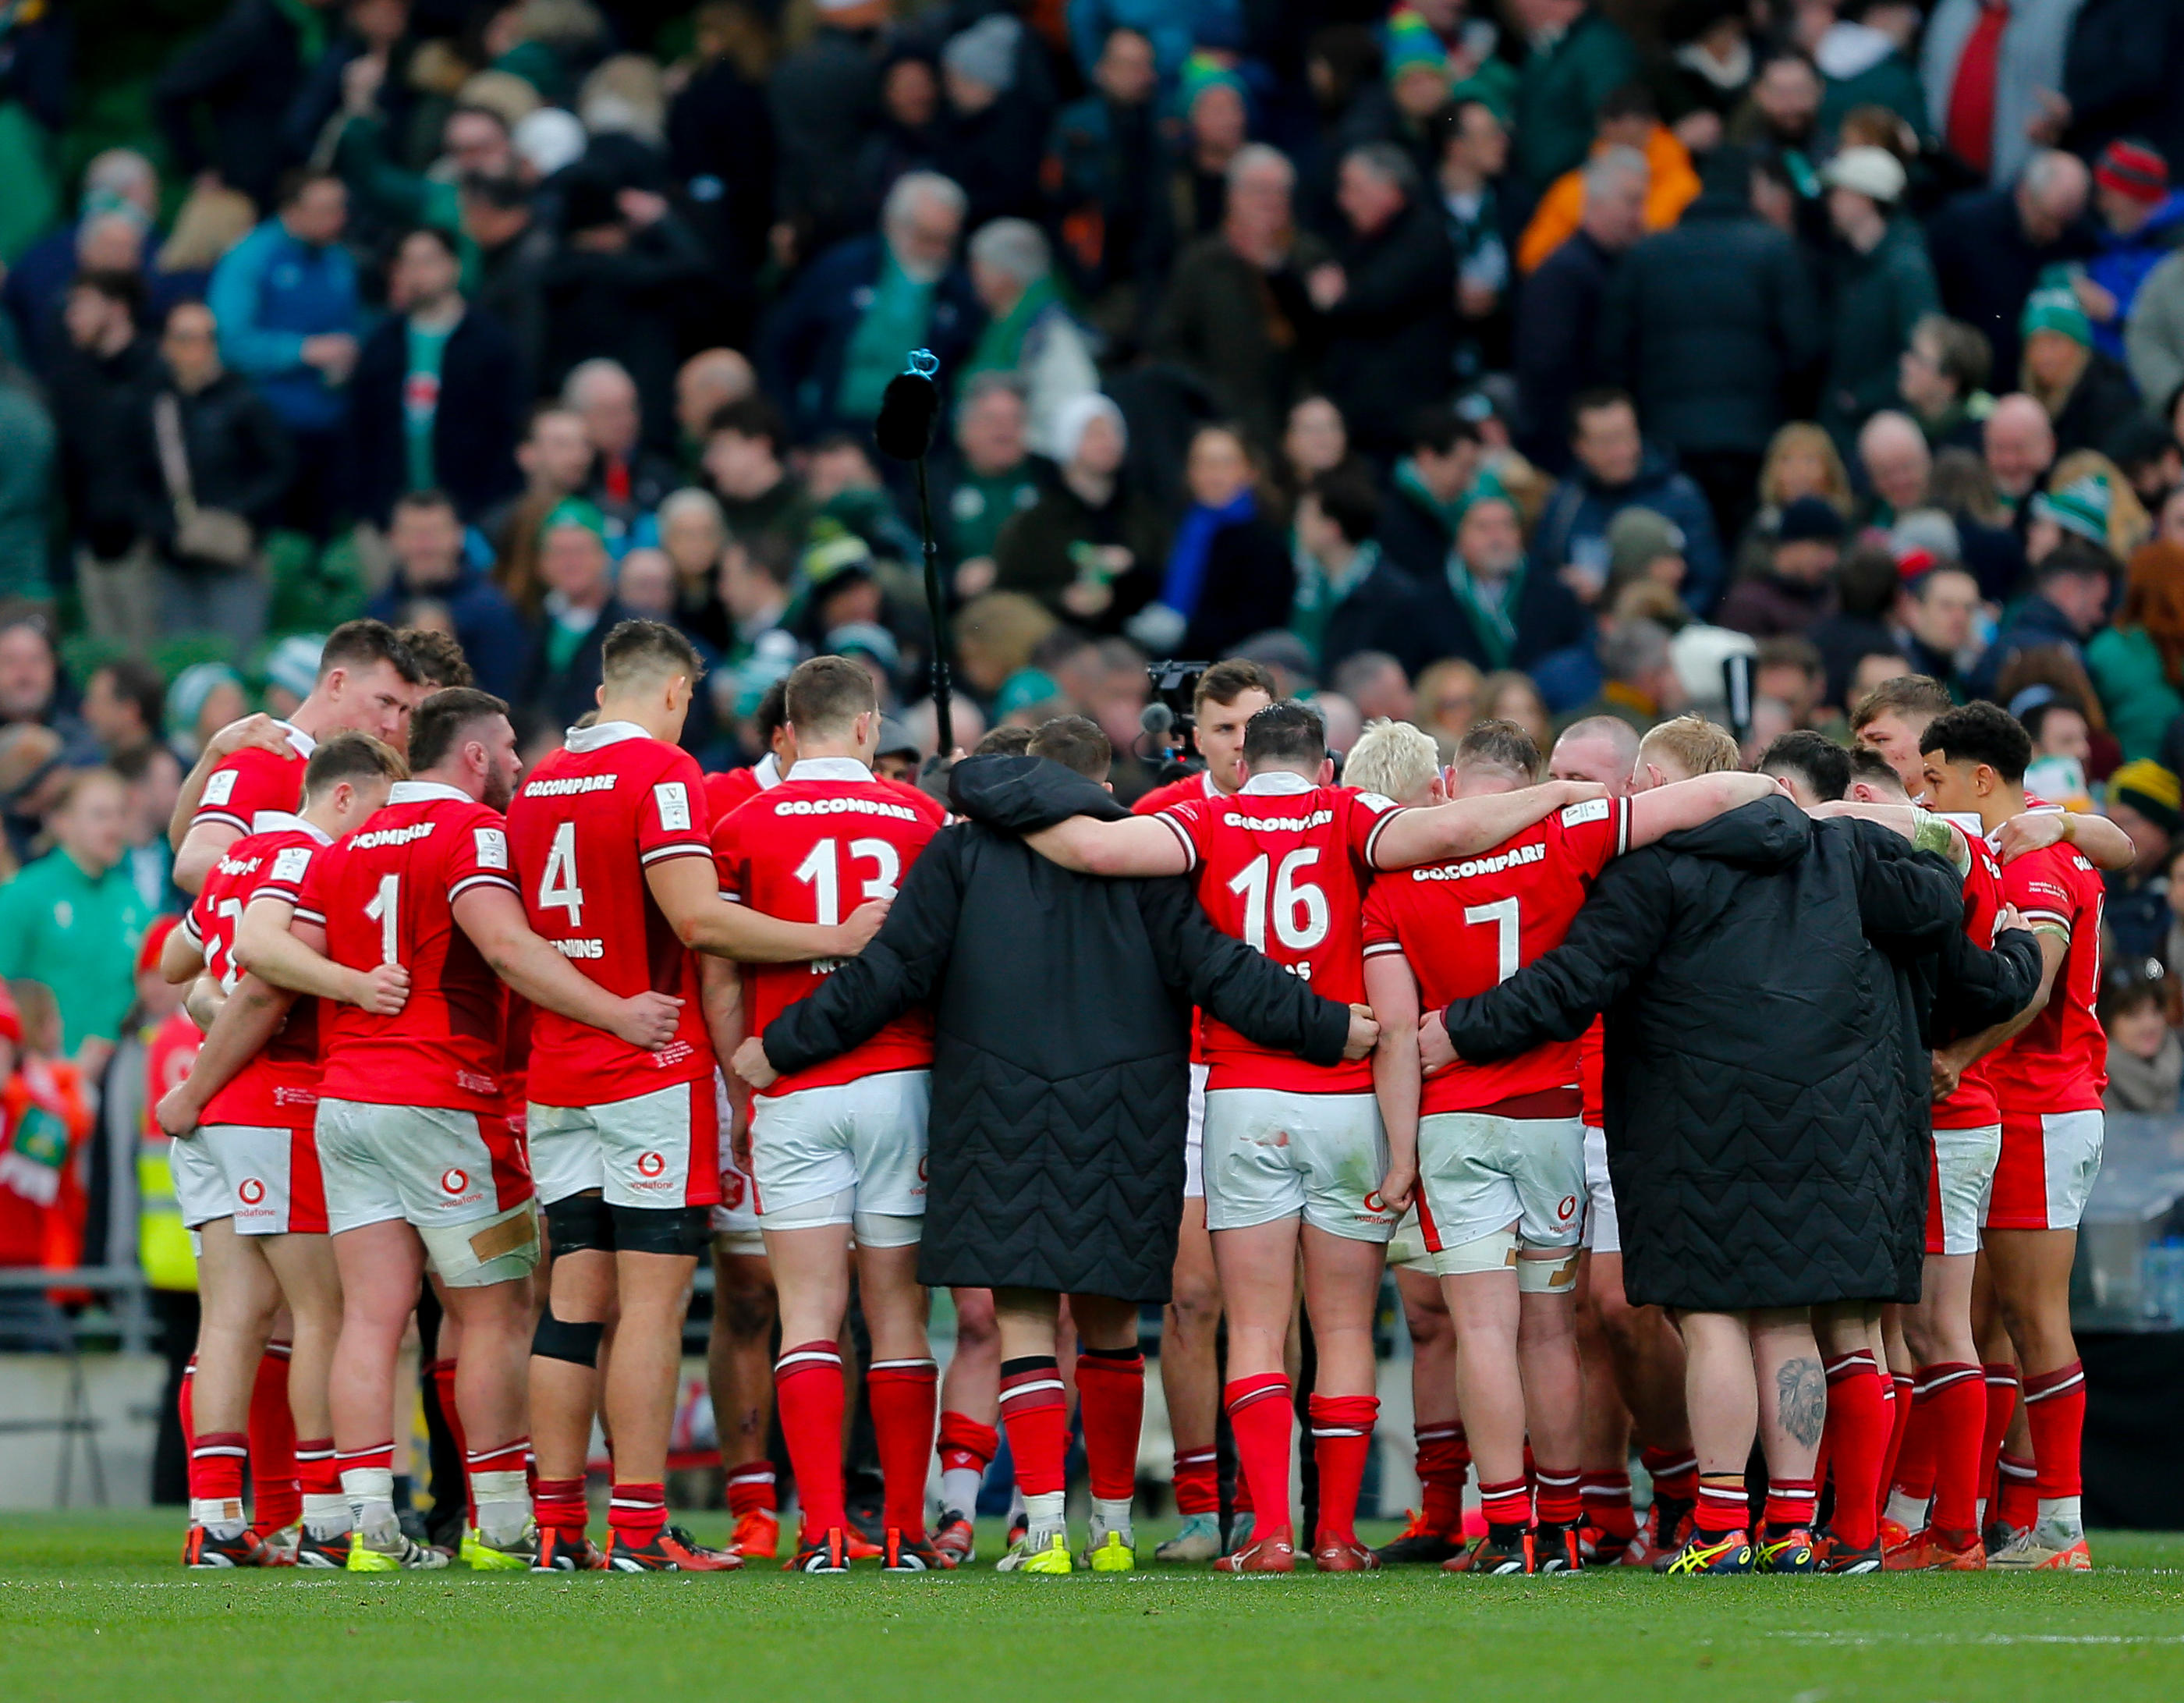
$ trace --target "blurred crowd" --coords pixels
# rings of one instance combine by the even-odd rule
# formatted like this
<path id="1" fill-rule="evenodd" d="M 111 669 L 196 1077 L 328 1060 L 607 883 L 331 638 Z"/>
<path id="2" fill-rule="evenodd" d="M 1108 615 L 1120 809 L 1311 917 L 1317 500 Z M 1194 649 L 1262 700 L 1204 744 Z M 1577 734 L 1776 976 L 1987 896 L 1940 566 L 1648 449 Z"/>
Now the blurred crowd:
<path id="1" fill-rule="evenodd" d="M 1754 695 L 1735 707 L 1752 750 L 1799 726 L 1842 737 L 1864 693 L 1913 671 L 2008 706 L 2034 736 L 2037 792 L 2122 821 L 2142 852 L 2112 892 L 2119 1092 L 2175 1109 L 2183 1063 L 2162 971 L 2181 966 L 2168 867 L 2184 820 L 2184 0 L 231 0 L 167 56 L 141 106 L 146 133 L 64 174 L 92 53 L 69 0 L 31 0 L 0 21 L 0 974 L 31 983 L 11 1050 L 68 1069 L 81 1123 L 112 1048 L 147 1030 L 132 965 L 146 927 L 172 908 L 164 829 L 182 770 L 219 725 L 308 692 L 320 633 L 357 612 L 450 635 L 542 751 L 593 703 L 602 635 L 625 614 L 677 622 L 710 664 L 688 742 L 716 770 L 764 756 L 767 688 L 816 651 L 858 656 L 879 684 L 895 763 L 932 751 L 934 650 L 956 671 L 956 740 L 1080 710 L 1108 731 L 1126 797 L 1152 784 L 1149 662 L 1248 655 L 1322 706 L 1339 748 L 1371 717 L 1412 720 L 1449 746 L 1477 717 L 1511 717 L 1541 740 L 1578 716 L 1732 715 L 1724 666 L 1747 658 Z M 915 489 L 870 438 L 881 393 L 915 348 L 937 355 L 946 406 L 931 493 L 950 611 L 937 632 L 923 597 Z M 0 1177 L 34 1176 L 13 1135 Z"/>

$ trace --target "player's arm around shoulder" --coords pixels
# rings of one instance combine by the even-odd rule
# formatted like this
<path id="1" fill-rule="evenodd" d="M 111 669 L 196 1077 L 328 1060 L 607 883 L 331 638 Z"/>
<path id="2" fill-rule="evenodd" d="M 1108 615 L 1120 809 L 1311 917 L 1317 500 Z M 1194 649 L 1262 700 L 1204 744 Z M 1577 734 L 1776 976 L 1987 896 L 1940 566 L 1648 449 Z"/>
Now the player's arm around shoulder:
<path id="1" fill-rule="evenodd" d="M 1700 776 L 1635 795 L 1623 801 L 1630 817 L 1626 850 L 1646 846 L 1672 833 L 1698 827 L 1726 812 L 1775 795 L 1780 790 L 1772 777 L 1737 772 L 1724 772 Z"/>
<path id="2" fill-rule="evenodd" d="M 1162 813 L 1108 822 L 1078 815 L 1026 836 L 1026 844 L 1050 861 L 1077 873 L 1102 876 L 1147 878 L 1186 873 L 1194 859 L 1189 835 L 1170 814 Z"/>
<path id="3" fill-rule="evenodd" d="M 1557 780 L 1517 790 L 1390 812 L 1371 841 L 1371 861 L 1375 869 L 1396 869 L 1487 851 L 1540 822 L 1557 809 L 1605 796 L 1605 790 L 1596 783 Z"/>

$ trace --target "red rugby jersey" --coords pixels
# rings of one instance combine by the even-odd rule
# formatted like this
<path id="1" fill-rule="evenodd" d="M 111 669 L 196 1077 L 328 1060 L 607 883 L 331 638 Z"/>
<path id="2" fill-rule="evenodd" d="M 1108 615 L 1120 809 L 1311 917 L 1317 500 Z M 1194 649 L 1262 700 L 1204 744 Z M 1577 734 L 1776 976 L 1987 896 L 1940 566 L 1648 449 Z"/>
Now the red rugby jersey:
<path id="1" fill-rule="evenodd" d="M 921 794 L 876 779 L 854 758 L 800 760 L 783 783 L 739 807 L 715 827 L 712 844 L 722 896 L 780 919 L 832 925 L 871 899 L 893 896 L 913 862 L 942 826 L 940 807 Z M 931 1013 L 920 1008 L 891 1024 L 858 1047 L 805 1071 L 783 1077 L 762 1093 L 770 1097 L 803 1088 L 840 1084 L 887 1071 L 929 1068 L 933 1056 Z M 785 1008 L 813 990 L 836 960 L 746 965 L 744 972 L 749 1033 L 759 1034 Z"/>
<path id="2" fill-rule="evenodd" d="M 710 858 L 710 819 L 701 772 L 688 754 L 623 721 L 571 730 L 566 745 L 543 759 L 520 785 L 507 817 L 510 846 L 531 926 L 595 983 L 625 998 L 649 990 L 683 999 L 677 1035 L 664 1050 L 650 1053 L 605 1031 L 542 1008 L 534 1013 L 528 1097 L 542 1106 L 579 1107 L 617 1102 L 710 1075 L 715 1060 L 703 1018 L 696 963 L 650 896 L 645 873 L 655 865 L 682 857 Z"/>
<path id="3" fill-rule="evenodd" d="M 1312 985 L 1323 997 L 1346 1003 L 1363 1000 L 1361 920 L 1365 891 L 1372 878 L 1372 850 L 1384 828 L 1401 809 L 1385 796 L 1317 784 L 1294 774 L 1276 771 L 1253 777 L 1239 793 L 1218 798 L 1184 799 L 1155 817 L 1174 831 L 1188 855 L 1201 907 L 1216 927 L 1251 946 Z M 1318 1067 L 1290 1053 L 1260 1047 L 1209 1013 L 1203 1023 L 1210 1090 L 1239 1087 L 1324 1093 L 1371 1092 L 1370 1058 Z"/>
<path id="4" fill-rule="evenodd" d="M 243 911 L 261 895 L 297 906 L 311 863 L 332 841 L 322 832 L 290 813 L 266 812 L 258 818 L 267 826 L 232 843 L 214 866 L 181 925 L 203 955 L 207 969 L 231 991 L 241 975 L 232 957 Z M 292 1003 L 281 1029 L 209 1103 L 201 1120 L 205 1125 L 296 1129 L 311 1126 L 320 1092 L 320 1001 L 301 995 Z"/>
<path id="5" fill-rule="evenodd" d="M 1989 1077 L 2003 1115 L 2025 1115 L 2099 1108 L 2107 1080 L 2105 1036 L 2095 1014 L 2100 980 L 2100 936 L 2105 892 L 2099 874 L 2084 856 L 2065 842 L 2022 855 L 2002 868 L 2003 896 L 2034 927 L 2061 928 L 2070 941 L 2047 1005 L 2019 1035 L 1986 1060 Z"/>
<path id="6" fill-rule="evenodd" d="M 305 769 L 316 745 L 312 738 L 289 724 L 280 723 L 290 749 L 280 754 L 254 746 L 237 751 L 223 760 L 209 775 L 191 826 L 213 821 L 246 835 L 254 831 L 256 816 L 261 812 L 291 814 L 299 807 Z"/>
<path id="7" fill-rule="evenodd" d="M 1950 818 L 1964 833 L 1972 852 L 1972 866 L 1963 883 L 1966 935 L 1976 946 L 1991 950 L 1996 936 L 1997 919 L 2004 902 L 2003 868 L 1980 830 L 1976 818 Z M 1932 1108 L 1932 1127 L 1953 1130 L 1986 1128 L 1999 1122 L 1999 1109 L 1989 1069 L 1992 1054 L 1976 1062 L 1962 1074 L 1957 1091 Z"/>
<path id="8" fill-rule="evenodd" d="M 1368 956 L 1400 952 L 1418 980 L 1425 1010 L 1486 991 L 1561 943 L 1601 870 L 1630 843 L 1630 801 L 1602 797 L 1566 807 L 1487 852 L 1380 874 L 1365 906 L 1363 950 Z M 1579 1116 L 1581 1041 L 1545 1043 L 1513 1058 L 1478 1065 L 1461 1059 L 1424 1079 L 1422 1114 L 1496 1110 L 1507 1115 L 1540 1118 Z"/>
<path id="9" fill-rule="evenodd" d="M 354 833 L 312 858 L 298 911 L 323 917 L 329 958 L 355 969 L 398 961 L 411 971 L 410 995 L 401 1013 L 384 1018 L 345 1004 L 336 1008 L 326 1027 L 320 1093 L 326 1097 L 370 1103 L 409 1105 L 499 1115 L 504 1108 L 500 1075 L 504 1053 L 504 990 L 477 948 L 454 920 L 452 902 L 473 888 L 497 887 L 518 896 L 502 814 L 448 785 L 410 780 L 394 784 L 387 804 Z"/>

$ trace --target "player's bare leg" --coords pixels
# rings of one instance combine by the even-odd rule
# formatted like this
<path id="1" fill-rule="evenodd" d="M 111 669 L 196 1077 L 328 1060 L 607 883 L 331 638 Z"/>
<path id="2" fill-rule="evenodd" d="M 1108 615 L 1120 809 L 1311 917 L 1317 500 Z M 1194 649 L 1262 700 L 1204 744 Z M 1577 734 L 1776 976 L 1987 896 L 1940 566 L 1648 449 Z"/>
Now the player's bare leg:
<path id="1" fill-rule="evenodd" d="M 1421 1504 L 1404 1533 L 1374 1552 L 1381 1565 L 1440 1564 L 1462 1548 L 1463 1490 L 1470 1457 L 1456 1389 L 1456 1332 L 1438 1279 L 1429 1271 L 1398 1266 L 1394 1273 L 1412 1344 L 1412 1391 L 1416 1467 L 1421 1487 Z"/>
<path id="2" fill-rule="evenodd" d="M 1173 1443 L 1175 1507 L 1184 1521 L 1181 1531 L 1155 1550 L 1156 1560 L 1178 1562 L 1209 1561 L 1221 1552 L 1217 1435 L 1221 1394 L 1217 1347 L 1223 1303 L 1202 1198 L 1184 1198 L 1169 1302 L 1164 1312 L 1158 1367 Z"/>
<path id="3" fill-rule="evenodd" d="M 2003 1567 L 2074 1570 L 2090 1566 L 2082 1527 L 2081 1454 L 2086 1399 L 2083 1372 L 2070 1324 L 2068 1286 L 2077 1241 L 2076 1230 L 1988 1230 L 1985 1234 L 1999 1312 L 2018 1355 L 2023 1393 L 2021 1407 L 2035 1470 L 2036 1516 L 2031 1531 L 1989 1561 Z"/>
<path id="4" fill-rule="evenodd" d="M 1315 1344 L 1317 1368 L 1309 1410 L 1318 1477 L 1318 1528 L 1312 1539 L 1315 1564 L 1323 1571 L 1358 1571 L 1378 1565 L 1355 1532 L 1356 1508 L 1378 1410 L 1373 1330 L 1384 1260 L 1384 1244 L 1336 1235 L 1306 1222 L 1301 1231 L 1302 1287 Z"/>
<path id="5" fill-rule="evenodd" d="M 1824 1433 L 1836 1494 L 1828 1544 L 1822 1546 L 1823 1561 L 1832 1571 L 1875 1572 L 1880 1566 L 1878 1510 L 1892 1422 L 1888 1374 L 1873 1351 L 1880 1314 L 1879 1304 L 1844 1302 L 1813 1309 L 1813 1321 L 1822 1358 L 1826 1388 Z"/>
<path id="6" fill-rule="evenodd" d="M 1763 1444 L 1769 1474 L 1769 1524 L 1789 1540 L 1811 1520 L 1814 1466 L 1825 1419 L 1825 1383 L 1807 1309 L 1741 1313 L 1686 1311 L 1678 1317 L 1686 1354 L 1687 1401 L 1700 1476 L 1693 1534 L 1669 1570 L 1676 1572 L 1748 1571 L 1753 1563 L 1744 1471 L 1756 1434 Z"/>
<path id="7" fill-rule="evenodd" d="M 287 1389 L 297 1432 L 304 1532 L 319 1561 L 328 1565 L 336 1550 L 344 1550 L 351 1519 L 335 1463 L 328 1382 L 342 1321 L 342 1297 L 338 1272 L 329 1239 L 326 1235 L 291 1233 L 259 1238 L 292 1321 Z"/>
<path id="8" fill-rule="evenodd" d="M 280 1288 L 256 1239 L 237 1235 L 231 1218 L 220 1218 L 201 1226 L 199 1257 L 201 1317 L 193 1392 L 190 1527 L 183 1559 L 192 1567 L 216 1568 L 254 1565 L 257 1547 L 250 1539 L 242 1500 L 243 1471 L 248 1452 L 247 1430 L 252 1388 L 281 1298 Z"/>
<path id="9" fill-rule="evenodd" d="M 1539 1565 L 1543 1572 L 1576 1566 L 1581 1523 L 1582 1376 L 1575 1332 L 1574 1248 L 1546 1248 L 1520 1247 L 1516 1270 L 1519 1304 L 1516 1355 L 1522 1378 L 1527 1436 L 1534 1454 L 1539 1534 Z"/>
<path id="10" fill-rule="evenodd" d="M 1620 1251 L 1595 1250 L 1587 1256 L 1586 1296 L 1599 1318 L 1622 1399 L 1630 1412 L 1644 1465 L 1652 1481 L 1652 1501 L 1639 1559 L 1658 1561 L 1674 1550 L 1685 1537 L 1696 1501 L 1698 1467 L 1686 1410 L 1685 1341 L 1662 1307 L 1631 1305 L 1624 1286 L 1624 1258 Z"/>
<path id="11" fill-rule="evenodd" d="M 1295 1309 L 1301 1220 L 1290 1215 L 1248 1227 L 1223 1231 L 1212 1237 L 1212 1250 L 1228 1317 L 1228 1383 L 1224 1393 L 1242 1474 L 1252 1499 L 1256 1525 L 1251 1545 L 1215 1563 L 1230 1571 L 1291 1571 L 1295 1564 L 1290 1460 L 1294 1403 L 1285 1353 Z M 1323 1348 L 1320 1376 L 1330 1375 Z"/>
<path id="12" fill-rule="evenodd" d="M 446 1311 L 460 1321 L 461 1348 L 455 1375 L 455 1398 L 466 1455 L 465 1468 L 479 1541 L 493 1550 L 514 1553 L 520 1549 L 534 1513 L 524 1459 L 530 1449 L 526 1371 L 533 1337 L 533 1311 L 527 1279 L 518 1278 L 482 1285 L 445 1284 L 440 1291 Z"/>
<path id="13" fill-rule="evenodd" d="M 1002 1354 L 994 1297 L 990 1289 L 959 1287 L 951 1292 L 956 1317 L 956 1342 L 941 1386 L 938 1450 L 941 1469 L 940 1514 L 933 1540 L 936 1548 L 960 1566 L 974 1557 L 976 1503 L 986 1470 L 998 1450 L 999 1388 Z"/>
<path id="14" fill-rule="evenodd" d="M 395 1441 L 389 1430 L 402 1345 L 414 1314 L 425 1268 L 425 1249 L 415 1231 L 402 1220 L 387 1220 L 339 1232 L 331 1238 L 343 1292 L 342 1326 L 329 1377 L 328 1399 L 341 1481 L 353 1520 L 352 1560 L 359 1546 L 396 1560 L 397 1565 L 444 1566 L 446 1558 L 428 1561 L 401 1533 L 393 1503 L 393 1465 Z"/>
<path id="15" fill-rule="evenodd" d="M 543 1563 L 553 1568 L 594 1565 L 598 1557 L 589 1545 L 586 1482 L 593 1420 L 599 1410 L 600 1360 L 606 1322 L 615 1315 L 615 1255 L 594 1246 L 555 1252 L 545 1275 L 546 1309 L 534 1323 L 528 1381 Z"/>
<path id="16" fill-rule="evenodd" d="M 716 1240 L 712 1256 L 716 1280 L 713 1324 L 708 1343 L 708 1375 L 730 1510 L 738 1522 L 732 1546 L 748 1560 L 774 1557 L 778 1542 L 775 1476 L 767 1446 L 774 1403 L 771 1337 L 778 1314 L 771 1266 L 764 1254 L 725 1251 Z"/>
<path id="17" fill-rule="evenodd" d="M 1014 1467 L 1026 1501 L 1027 1534 L 1000 1562 L 1000 1570 L 1062 1574 L 1072 1570 L 1063 1508 L 1062 1468 L 1069 1434 L 1061 1367 L 1061 1350 L 1073 1341 L 1082 1347 L 1076 1361 L 1093 1505 L 1086 1563 L 1096 1572 L 1128 1572 L 1135 1563 L 1132 1510 L 1137 1445 L 1143 1413 L 1144 1360 L 1138 1345 L 1137 1309 L 1132 1303 L 1098 1295 L 1061 1296 L 1053 1292 L 1004 1288 L 993 1294 L 1003 1378 L 1002 1402 Z"/>
<path id="18" fill-rule="evenodd" d="M 1809 1538 L 1817 1498 L 1815 1475 L 1819 1441 L 1825 1428 L 1828 1388 L 1809 1309 L 1763 1309 L 1748 1314 L 1757 1399 L 1758 1435 L 1769 1473 L 1763 1533 L 1756 1534 L 1755 1552 L 1761 1568 L 1787 1572 L 1808 1571 L 1814 1560 Z"/>

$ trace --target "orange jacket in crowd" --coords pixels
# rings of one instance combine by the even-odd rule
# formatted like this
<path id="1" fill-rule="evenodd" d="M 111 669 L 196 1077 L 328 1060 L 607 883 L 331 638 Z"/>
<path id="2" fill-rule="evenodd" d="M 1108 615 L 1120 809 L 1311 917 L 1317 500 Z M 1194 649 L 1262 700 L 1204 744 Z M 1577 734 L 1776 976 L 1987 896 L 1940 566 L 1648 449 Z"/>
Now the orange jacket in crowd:
<path id="1" fill-rule="evenodd" d="M 1685 145 L 1666 126 L 1655 123 L 1644 147 L 1650 171 L 1645 214 L 1646 230 L 1656 232 L 1675 225 L 1685 208 L 1700 193 L 1701 184 Z M 1552 184 L 1521 237 L 1518 255 L 1518 271 L 1529 274 L 1579 229 L 1583 204 L 1582 168 L 1567 172 Z M 1595 154 L 1607 144 L 1595 143 Z"/>

